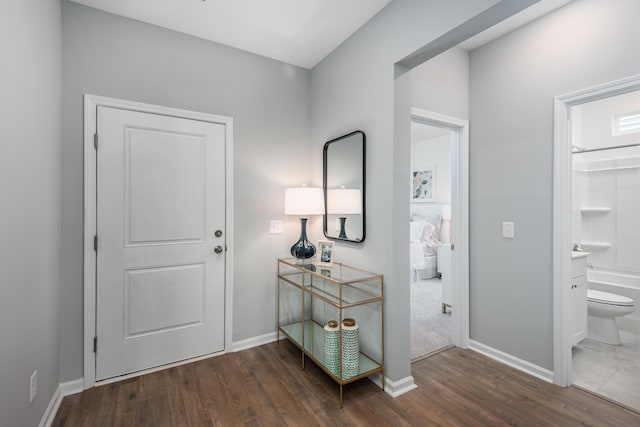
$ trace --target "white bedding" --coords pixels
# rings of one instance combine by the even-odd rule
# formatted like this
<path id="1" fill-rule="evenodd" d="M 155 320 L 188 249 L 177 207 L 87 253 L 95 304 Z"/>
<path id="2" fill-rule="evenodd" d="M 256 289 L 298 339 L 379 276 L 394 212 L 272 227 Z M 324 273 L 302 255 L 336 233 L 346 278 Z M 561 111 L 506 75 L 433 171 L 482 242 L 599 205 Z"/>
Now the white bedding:
<path id="1" fill-rule="evenodd" d="M 438 234 L 439 220 L 435 223 L 422 219 L 418 221 L 412 221 L 410 224 L 410 269 L 419 271 L 420 278 L 422 279 L 434 277 L 437 273 L 437 248 L 439 243 L 437 238 Z"/>
<path id="2" fill-rule="evenodd" d="M 424 244 L 422 243 L 410 243 L 410 266 L 411 270 L 419 270 L 424 269 L 426 265 L 423 248 Z"/>

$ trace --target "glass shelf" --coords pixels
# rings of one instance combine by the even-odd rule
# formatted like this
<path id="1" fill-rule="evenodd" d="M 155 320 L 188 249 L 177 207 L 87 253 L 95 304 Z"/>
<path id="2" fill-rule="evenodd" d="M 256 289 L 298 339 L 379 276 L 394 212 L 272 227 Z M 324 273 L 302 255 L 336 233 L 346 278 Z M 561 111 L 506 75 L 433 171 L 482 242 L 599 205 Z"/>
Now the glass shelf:
<path id="1" fill-rule="evenodd" d="M 609 207 L 584 207 L 580 209 L 580 210 L 582 214 L 602 214 L 611 212 L 611 208 Z"/>
<path id="2" fill-rule="evenodd" d="M 296 258 L 284 258 L 279 260 L 280 263 L 293 268 L 299 273 L 303 272 L 337 283 L 349 283 L 374 280 L 379 279 L 381 275 L 353 267 L 340 263 L 335 263 L 330 267 L 318 266 L 315 262 L 311 262 L 304 264 L 298 264 Z"/>
<path id="3" fill-rule="evenodd" d="M 312 293 L 333 306 L 345 308 L 380 301 L 383 296 L 382 282 L 384 276 L 338 263 L 334 263 L 332 267 L 322 267 L 312 263 L 304 265 L 297 264 L 295 259 L 279 259 L 279 278 L 293 285 Z"/>
<path id="4" fill-rule="evenodd" d="M 607 249 L 611 247 L 611 243 L 607 242 L 579 242 L 580 247 L 587 250 L 602 250 Z"/>
<path id="5" fill-rule="evenodd" d="M 360 351 L 359 357 L 359 369 L 358 374 L 341 380 L 339 376 L 333 374 L 326 365 L 324 356 L 325 334 L 324 328 L 320 325 L 313 321 L 309 320 L 303 322 L 298 322 L 280 326 L 280 330 L 301 349 L 304 349 L 307 355 L 337 382 L 345 384 L 383 370 L 381 364 L 373 360 Z M 304 346 L 303 343 L 303 323 L 304 325 Z"/>

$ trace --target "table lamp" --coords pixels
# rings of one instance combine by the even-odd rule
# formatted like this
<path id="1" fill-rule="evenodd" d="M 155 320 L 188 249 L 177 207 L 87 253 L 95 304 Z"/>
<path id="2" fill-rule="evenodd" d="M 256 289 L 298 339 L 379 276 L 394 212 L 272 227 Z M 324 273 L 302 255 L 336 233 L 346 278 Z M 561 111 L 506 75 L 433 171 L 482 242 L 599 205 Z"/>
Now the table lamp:
<path id="1" fill-rule="evenodd" d="M 340 224 L 340 231 L 339 238 L 347 239 L 345 227 L 346 223 L 346 215 L 351 214 L 362 214 L 362 201 L 361 190 L 355 189 L 338 188 L 327 190 L 327 213 L 341 215 L 343 216 L 339 216 Z"/>
<path id="2" fill-rule="evenodd" d="M 313 257 L 316 252 L 316 248 L 307 238 L 306 227 L 308 216 L 324 214 L 324 196 L 322 188 L 307 187 L 303 187 L 289 188 L 285 189 L 285 202 L 284 211 L 285 215 L 299 215 L 301 224 L 301 232 L 299 240 L 291 247 L 291 254 L 298 260 L 303 261 Z"/>

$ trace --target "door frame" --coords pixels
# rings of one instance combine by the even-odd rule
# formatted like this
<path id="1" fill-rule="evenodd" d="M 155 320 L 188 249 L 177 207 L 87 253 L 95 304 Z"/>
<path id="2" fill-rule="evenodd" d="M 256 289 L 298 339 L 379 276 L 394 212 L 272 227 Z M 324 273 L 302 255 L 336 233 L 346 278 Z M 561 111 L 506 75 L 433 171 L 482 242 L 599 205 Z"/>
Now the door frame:
<path id="1" fill-rule="evenodd" d="M 554 98 L 554 129 L 553 190 L 553 267 L 552 271 L 553 285 L 553 355 L 554 366 L 553 381 L 557 386 L 571 386 L 571 372 L 572 366 L 570 332 L 570 290 L 569 286 L 571 278 L 571 242 L 572 238 L 571 217 L 572 202 L 570 197 L 572 190 L 571 167 L 571 152 L 570 111 L 571 107 L 593 101 L 618 95 L 633 91 L 640 90 L 640 75 L 626 78 L 565 94 Z"/>
<path id="2" fill-rule="evenodd" d="M 456 310 L 452 311 L 452 344 L 462 348 L 469 348 L 469 121 L 418 108 L 412 107 L 409 120 L 450 129 L 456 137 L 452 144 L 452 207 L 451 242 L 455 249 L 451 251 L 452 273 L 451 285 L 452 289 L 452 301 Z"/>
<path id="3" fill-rule="evenodd" d="M 93 387 L 98 383 L 112 382 L 113 380 L 96 381 L 96 355 L 93 350 L 93 344 L 96 333 L 96 258 L 93 241 L 97 231 L 96 225 L 97 203 L 96 170 L 96 152 L 94 148 L 94 137 L 97 127 L 97 107 L 101 106 L 133 111 L 220 124 L 225 125 L 225 200 L 226 206 L 225 215 L 226 243 L 227 249 L 225 259 L 224 350 L 220 354 L 232 350 L 233 265 L 233 118 L 229 117 L 131 101 L 88 94 L 84 94 L 84 231 L 83 235 L 84 275 L 84 338 L 83 342 L 84 364 L 83 384 L 85 389 Z M 136 376 L 159 369 L 153 368 L 148 370 L 137 372 L 129 376 Z M 184 363 L 212 356 L 209 355 L 180 362 Z M 116 381 L 129 377 L 125 376 L 116 377 Z"/>

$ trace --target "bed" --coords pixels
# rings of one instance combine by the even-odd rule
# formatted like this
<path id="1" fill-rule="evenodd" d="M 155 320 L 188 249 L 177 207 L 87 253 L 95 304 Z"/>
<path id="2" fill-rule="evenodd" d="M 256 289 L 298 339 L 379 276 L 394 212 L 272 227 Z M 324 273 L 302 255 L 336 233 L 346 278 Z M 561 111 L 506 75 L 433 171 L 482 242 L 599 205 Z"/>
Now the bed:
<path id="1" fill-rule="evenodd" d="M 410 224 L 410 267 L 414 280 L 434 278 L 438 275 L 437 263 L 438 247 L 439 243 L 438 238 L 440 227 L 441 219 L 440 215 L 426 216 L 422 216 L 414 215 Z"/>

